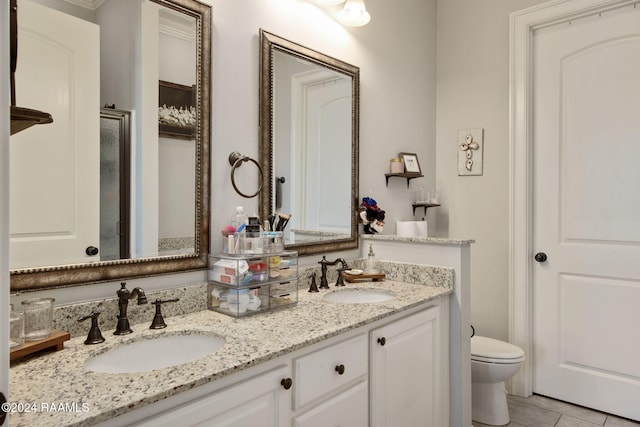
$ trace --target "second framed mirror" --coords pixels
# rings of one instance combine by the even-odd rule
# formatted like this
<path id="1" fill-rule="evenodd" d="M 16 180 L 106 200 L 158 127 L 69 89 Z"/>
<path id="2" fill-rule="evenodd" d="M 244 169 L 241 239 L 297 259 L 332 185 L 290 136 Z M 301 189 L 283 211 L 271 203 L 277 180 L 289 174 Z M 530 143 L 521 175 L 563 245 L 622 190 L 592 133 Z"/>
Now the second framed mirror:
<path id="1" fill-rule="evenodd" d="M 291 215 L 285 234 L 285 248 L 297 250 L 302 255 L 354 248 L 358 248 L 358 231 L 357 212 L 358 208 L 359 138 L 359 68 L 260 29 L 260 125 L 261 132 L 260 159 L 265 175 L 265 184 L 260 195 L 260 216 L 265 218 L 278 212 Z"/>

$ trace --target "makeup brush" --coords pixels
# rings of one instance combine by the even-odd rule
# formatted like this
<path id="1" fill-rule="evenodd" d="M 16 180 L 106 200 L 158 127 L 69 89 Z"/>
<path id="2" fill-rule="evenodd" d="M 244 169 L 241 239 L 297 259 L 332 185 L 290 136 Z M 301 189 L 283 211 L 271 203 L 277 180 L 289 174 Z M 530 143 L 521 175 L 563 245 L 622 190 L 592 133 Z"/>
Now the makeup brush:
<path id="1" fill-rule="evenodd" d="M 284 229 L 289 221 L 291 217 L 291 214 L 278 213 L 278 218 L 277 231 L 284 231 Z"/>

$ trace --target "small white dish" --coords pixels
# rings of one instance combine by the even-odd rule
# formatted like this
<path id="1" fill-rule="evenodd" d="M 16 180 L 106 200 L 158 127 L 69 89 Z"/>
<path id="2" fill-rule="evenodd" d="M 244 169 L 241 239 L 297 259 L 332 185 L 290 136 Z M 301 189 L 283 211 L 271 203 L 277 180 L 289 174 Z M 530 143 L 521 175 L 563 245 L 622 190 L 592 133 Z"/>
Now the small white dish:
<path id="1" fill-rule="evenodd" d="M 363 270 L 357 269 L 350 269 L 352 270 L 348 270 L 345 272 L 351 275 L 361 275 L 363 272 Z"/>

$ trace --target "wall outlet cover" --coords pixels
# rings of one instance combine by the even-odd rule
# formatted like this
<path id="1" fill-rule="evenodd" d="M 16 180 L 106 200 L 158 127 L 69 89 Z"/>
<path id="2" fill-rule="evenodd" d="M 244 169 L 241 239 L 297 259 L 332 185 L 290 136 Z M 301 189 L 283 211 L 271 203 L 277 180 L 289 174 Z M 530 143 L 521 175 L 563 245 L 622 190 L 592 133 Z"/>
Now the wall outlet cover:
<path id="1" fill-rule="evenodd" d="M 483 128 L 459 130 L 457 139 L 458 163 L 458 176 L 476 176 L 483 175 L 483 158 L 484 136 L 484 132 Z"/>

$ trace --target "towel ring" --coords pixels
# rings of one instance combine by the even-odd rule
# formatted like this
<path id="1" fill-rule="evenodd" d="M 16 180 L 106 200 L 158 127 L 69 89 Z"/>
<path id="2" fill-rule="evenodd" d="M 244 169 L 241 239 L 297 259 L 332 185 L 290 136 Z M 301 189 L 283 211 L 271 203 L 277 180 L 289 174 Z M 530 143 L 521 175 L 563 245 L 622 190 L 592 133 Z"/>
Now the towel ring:
<path id="1" fill-rule="evenodd" d="M 232 166 L 231 175 L 231 179 L 232 185 L 234 189 L 237 193 L 243 197 L 248 198 L 252 198 L 258 195 L 263 188 L 264 178 L 263 171 L 259 163 L 254 159 L 234 151 L 229 156 L 229 162 Z M 259 173 L 259 185 L 257 190 L 254 194 L 250 195 L 245 194 L 239 190 L 235 182 L 235 178 L 234 176 L 236 169 L 240 167 L 243 163 L 249 161 L 254 163 L 258 169 Z"/>

